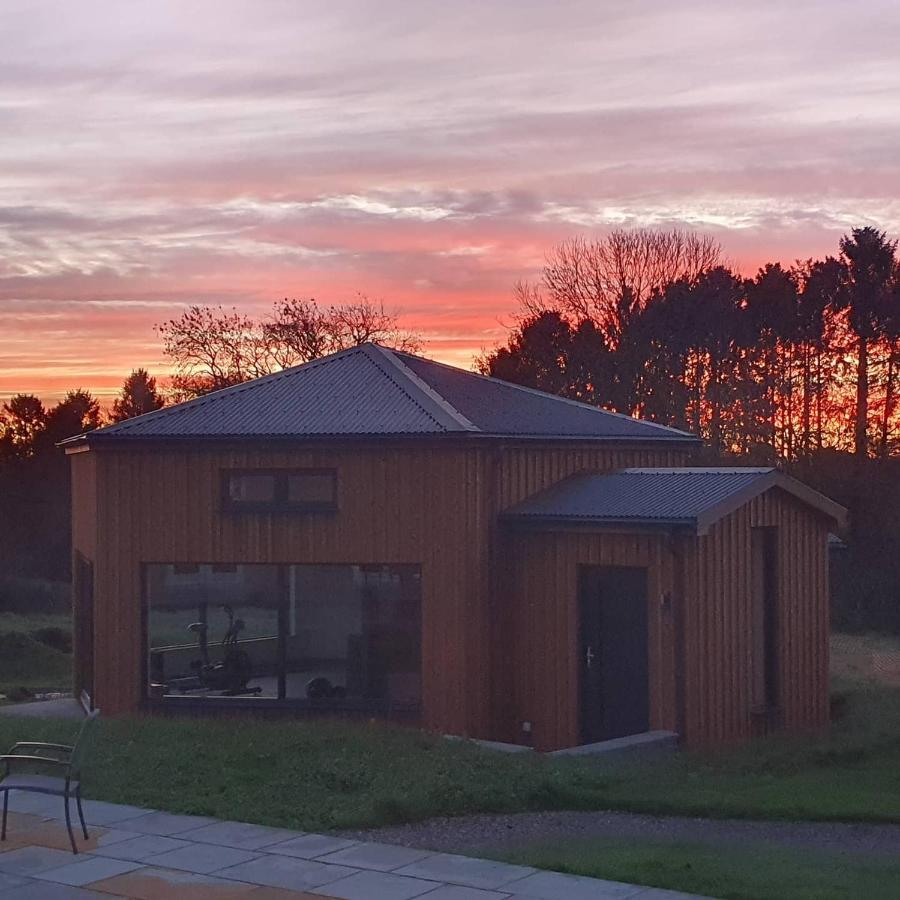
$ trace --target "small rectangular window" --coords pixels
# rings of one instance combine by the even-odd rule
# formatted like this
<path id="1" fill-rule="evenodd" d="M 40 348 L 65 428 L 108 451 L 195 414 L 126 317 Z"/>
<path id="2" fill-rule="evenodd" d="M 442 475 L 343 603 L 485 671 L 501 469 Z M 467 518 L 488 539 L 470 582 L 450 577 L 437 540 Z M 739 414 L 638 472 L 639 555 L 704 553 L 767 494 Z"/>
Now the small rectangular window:
<path id="1" fill-rule="evenodd" d="M 276 476 L 268 474 L 230 473 L 228 485 L 230 500 L 235 503 L 260 504 L 270 504 L 275 502 L 276 496 Z"/>
<path id="2" fill-rule="evenodd" d="M 292 506 L 314 506 L 333 507 L 335 503 L 335 480 L 333 472 L 292 473 L 287 476 L 287 503 Z"/>
<path id="3" fill-rule="evenodd" d="M 225 507 L 232 510 L 265 511 L 301 511 L 334 510 L 337 505 L 337 479 L 335 470 L 308 469 L 304 470 L 287 469 L 283 470 L 244 471 L 227 471 L 223 473 L 223 494 Z"/>

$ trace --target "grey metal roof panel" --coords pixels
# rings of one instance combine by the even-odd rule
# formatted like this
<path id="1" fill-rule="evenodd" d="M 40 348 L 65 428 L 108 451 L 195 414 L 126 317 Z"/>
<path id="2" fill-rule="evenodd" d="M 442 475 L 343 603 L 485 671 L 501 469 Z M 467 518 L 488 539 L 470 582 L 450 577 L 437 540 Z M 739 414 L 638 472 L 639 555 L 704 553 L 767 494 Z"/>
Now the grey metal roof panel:
<path id="1" fill-rule="evenodd" d="M 771 473 L 773 469 L 719 470 L 702 470 L 686 468 L 682 470 L 663 469 L 626 470 L 608 474 L 589 474 L 574 476 L 522 502 L 505 513 L 506 516 L 563 519 L 626 521 L 631 520 L 692 524 L 698 515 Z"/>
<path id="2" fill-rule="evenodd" d="M 570 477 L 516 505 L 503 513 L 505 519 L 523 522 L 578 523 L 692 526 L 702 533 L 710 524 L 772 487 L 779 487 L 840 524 L 846 512 L 842 507 L 799 482 L 771 468 L 734 467 L 730 468 L 685 468 L 634 468 L 606 474 L 583 474 Z"/>
<path id="3" fill-rule="evenodd" d="M 369 343 L 324 358 L 93 431 L 86 438 L 91 443 L 108 439 L 176 439 L 305 438 L 336 436 L 422 436 L 447 434 L 534 437 L 694 441 L 691 435 L 464 371 Z"/>
<path id="4" fill-rule="evenodd" d="M 90 438 L 104 437 L 291 436 L 301 435 L 438 434 L 462 429 L 460 423 L 431 397 L 410 389 L 407 379 L 390 368 L 378 354 L 361 349 L 357 352 L 348 351 L 220 391 L 92 432 Z"/>
<path id="5" fill-rule="evenodd" d="M 404 353 L 396 353 L 403 363 L 485 433 L 530 436 L 554 436 L 696 441 L 696 437 L 685 432 L 600 409 L 591 405 L 570 400 Z"/>

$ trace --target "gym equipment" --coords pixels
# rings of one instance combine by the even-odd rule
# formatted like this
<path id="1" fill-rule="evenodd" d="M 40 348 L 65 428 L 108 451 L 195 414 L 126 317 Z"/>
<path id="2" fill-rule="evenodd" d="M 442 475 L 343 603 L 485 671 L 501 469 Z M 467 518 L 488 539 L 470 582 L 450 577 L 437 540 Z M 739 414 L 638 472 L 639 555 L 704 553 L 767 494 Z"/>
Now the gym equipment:
<path id="1" fill-rule="evenodd" d="M 306 686 L 306 695 L 308 700 L 313 701 L 332 699 L 345 699 L 347 693 L 345 688 L 340 685 L 333 685 L 329 679 L 321 675 L 310 680 Z"/>
<path id="2" fill-rule="evenodd" d="M 261 693 L 262 687 L 249 687 L 248 683 L 253 674 L 251 658 L 239 647 L 239 634 L 245 627 L 244 620 L 235 618 L 233 608 L 223 604 L 223 609 L 228 617 L 228 626 L 222 641 L 223 655 L 222 662 L 210 663 L 208 644 L 208 624 L 204 621 L 194 622 L 188 626 L 188 630 L 197 636 L 200 659 L 191 662 L 190 667 L 197 674 L 173 679 L 169 683 L 169 689 L 175 689 L 183 693 L 202 690 L 220 692 L 222 696 L 234 696 Z"/>

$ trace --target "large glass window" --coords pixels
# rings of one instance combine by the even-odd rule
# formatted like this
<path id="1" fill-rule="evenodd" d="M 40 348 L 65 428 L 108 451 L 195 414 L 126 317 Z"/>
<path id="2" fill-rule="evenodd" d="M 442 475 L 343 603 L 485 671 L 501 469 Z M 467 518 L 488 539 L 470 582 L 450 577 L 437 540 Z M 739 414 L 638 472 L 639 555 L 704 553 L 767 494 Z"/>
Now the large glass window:
<path id="1" fill-rule="evenodd" d="M 151 697 L 248 698 L 278 700 L 316 707 L 385 706 L 395 708 L 417 706 L 421 698 L 421 597 L 419 568 L 415 566 L 349 565 L 198 565 L 147 565 L 148 647 L 148 689 Z"/>

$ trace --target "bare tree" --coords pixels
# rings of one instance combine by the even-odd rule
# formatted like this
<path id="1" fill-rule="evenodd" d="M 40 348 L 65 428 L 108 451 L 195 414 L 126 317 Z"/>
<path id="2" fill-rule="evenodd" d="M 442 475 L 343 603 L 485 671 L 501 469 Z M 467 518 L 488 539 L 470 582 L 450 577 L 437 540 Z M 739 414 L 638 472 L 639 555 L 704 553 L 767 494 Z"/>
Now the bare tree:
<path id="1" fill-rule="evenodd" d="M 274 305 L 272 318 L 262 326 L 272 354 L 279 366 L 283 368 L 317 359 L 335 349 L 334 327 L 328 310 L 323 311 L 314 300 L 301 300 L 285 298 Z"/>
<path id="2" fill-rule="evenodd" d="M 714 238 L 676 228 L 669 230 L 640 229 L 628 230 L 618 229 L 601 238 L 591 239 L 579 236 L 560 243 L 548 255 L 542 273 L 542 289 L 525 285 L 516 286 L 519 300 L 531 314 L 545 295 L 551 306 L 576 321 L 590 320 L 599 328 L 612 347 L 617 346 L 630 322 L 654 293 L 662 290 L 668 284 L 682 279 L 691 282 L 721 263 L 721 247 Z"/>
<path id="3" fill-rule="evenodd" d="M 373 301 L 363 294 L 358 294 L 355 301 L 345 305 L 331 307 L 327 313 L 332 324 L 334 337 L 334 349 L 341 349 L 369 342 L 373 342 L 392 346 L 396 349 L 414 353 L 421 349 L 421 339 L 415 334 L 399 328 L 397 315 L 386 310 L 382 301 Z"/>
<path id="4" fill-rule="evenodd" d="M 173 401 L 187 399 L 318 358 L 332 352 L 371 341 L 410 351 L 418 349 L 422 343 L 417 336 L 400 328 L 397 315 L 386 310 L 382 302 L 374 302 L 361 293 L 353 303 L 322 308 L 313 300 L 284 299 L 275 303 L 270 316 L 260 320 L 220 307 L 192 306 L 179 317 L 156 326 L 163 340 L 163 352 L 176 364 L 170 394 Z"/>

